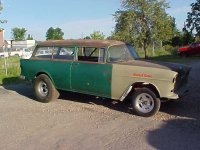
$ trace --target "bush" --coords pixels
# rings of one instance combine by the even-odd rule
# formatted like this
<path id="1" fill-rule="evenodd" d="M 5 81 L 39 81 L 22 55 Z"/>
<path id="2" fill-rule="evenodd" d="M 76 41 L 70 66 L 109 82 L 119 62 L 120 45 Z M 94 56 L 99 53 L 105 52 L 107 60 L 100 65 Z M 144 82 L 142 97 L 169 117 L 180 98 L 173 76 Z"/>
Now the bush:
<path id="1" fill-rule="evenodd" d="M 155 50 L 155 55 L 153 56 L 157 56 L 155 57 L 160 56 L 171 55 L 169 52 L 163 49 L 164 50 Z"/>
<path id="2" fill-rule="evenodd" d="M 154 54 L 153 56 L 153 52 L 152 48 L 148 48 L 147 51 L 147 56 L 150 57 L 167 56 L 165 55 L 177 55 L 177 48 L 170 45 L 166 45 L 162 48 L 164 49 L 155 49 Z M 137 52 L 141 58 L 144 58 L 144 51 L 142 49 L 136 48 Z"/>
<path id="3" fill-rule="evenodd" d="M 164 48 L 165 52 L 166 51 L 171 55 L 177 55 L 177 47 L 174 47 L 170 45 L 165 45 Z"/>
<path id="4" fill-rule="evenodd" d="M 20 58 L 18 57 L 8 57 L 10 58 L 6 58 L 7 66 L 7 77 L 6 74 L 5 68 L 4 64 L 5 60 L 4 58 L 0 58 L 0 84 L 13 83 L 15 83 L 19 81 L 18 78 L 20 74 L 20 67 L 19 62 Z"/>

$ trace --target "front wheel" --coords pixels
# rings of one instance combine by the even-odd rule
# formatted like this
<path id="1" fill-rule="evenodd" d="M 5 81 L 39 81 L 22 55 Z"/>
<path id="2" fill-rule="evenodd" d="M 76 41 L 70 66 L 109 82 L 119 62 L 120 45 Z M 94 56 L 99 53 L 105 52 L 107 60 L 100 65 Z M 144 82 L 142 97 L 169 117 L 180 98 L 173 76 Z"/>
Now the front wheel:
<path id="1" fill-rule="evenodd" d="M 44 103 L 47 103 L 53 100 L 58 98 L 59 97 L 59 93 L 52 83 L 48 76 L 44 74 L 40 74 L 42 75 L 37 76 L 35 80 L 34 81 L 33 88 L 34 86 L 34 93 L 37 100 Z"/>
<path id="2" fill-rule="evenodd" d="M 137 115 L 144 117 L 149 117 L 154 115 L 159 111 L 161 102 L 160 103 L 160 99 L 156 97 L 156 95 L 150 89 L 146 88 L 139 88 L 138 90 L 137 88 L 133 94 L 132 99 L 132 104 L 133 112 Z"/>

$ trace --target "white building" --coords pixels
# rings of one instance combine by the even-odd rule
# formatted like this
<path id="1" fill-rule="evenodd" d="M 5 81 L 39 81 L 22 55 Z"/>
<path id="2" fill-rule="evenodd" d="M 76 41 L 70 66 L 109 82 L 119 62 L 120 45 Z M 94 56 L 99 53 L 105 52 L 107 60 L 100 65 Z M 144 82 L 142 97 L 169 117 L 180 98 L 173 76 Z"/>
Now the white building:
<path id="1" fill-rule="evenodd" d="M 8 43 L 7 48 L 20 49 L 25 48 L 29 48 L 35 46 L 36 42 L 35 40 L 30 40 L 20 41 L 8 40 L 7 43 Z"/>

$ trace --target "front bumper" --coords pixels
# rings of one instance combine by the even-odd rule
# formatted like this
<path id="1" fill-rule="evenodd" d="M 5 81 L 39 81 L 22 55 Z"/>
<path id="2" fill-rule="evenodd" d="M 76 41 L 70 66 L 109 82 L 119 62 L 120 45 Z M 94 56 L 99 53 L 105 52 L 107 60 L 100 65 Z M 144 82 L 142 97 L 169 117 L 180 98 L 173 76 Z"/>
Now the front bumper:
<path id="1" fill-rule="evenodd" d="M 189 91 L 188 84 L 187 84 L 188 82 L 189 74 L 191 70 L 191 67 L 183 67 L 185 68 L 180 67 L 183 68 L 178 71 L 179 72 L 177 77 L 176 80 L 175 87 L 173 93 L 169 98 L 172 99 L 178 99 L 185 96 Z"/>
<path id="2" fill-rule="evenodd" d="M 189 91 L 187 86 L 185 86 L 181 88 L 174 92 L 175 93 L 167 98 L 169 99 L 178 99 L 183 97 L 187 95 Z"/>

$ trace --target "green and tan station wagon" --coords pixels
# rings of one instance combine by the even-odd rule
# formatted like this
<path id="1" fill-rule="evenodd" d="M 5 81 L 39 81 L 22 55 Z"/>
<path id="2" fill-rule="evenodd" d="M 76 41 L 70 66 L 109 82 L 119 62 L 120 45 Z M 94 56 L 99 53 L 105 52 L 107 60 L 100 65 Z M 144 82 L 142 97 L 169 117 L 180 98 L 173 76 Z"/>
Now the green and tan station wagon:
<path id="1" fill-rule="evenodd" d="M 182 96 L 188 91 L 186 86 L 190 69 L 189 67 L 183 65 L 171 63 L 167 63 L 145 60 L 139 58 L 134 48 L 129 44 L 120 41 L 104 40 L 55 40 L 51 41 L 45 41 L 38 44 L 35 49 L 30 59 L 20 59 L 21 73 L 21 78 L 28 80 L 33 82 L 34 93 L 37 100 L 45 103 L 58 98 L 59 94 L 58 90 L 75 92 L 113 99 L 115 100 L 124 101 L 127 97 L 131 97 L 131 105 L 134 114 L 145 117 L 152 116 L 158 112 L 162 101 L 173 100 L 179 99 Z"/>

